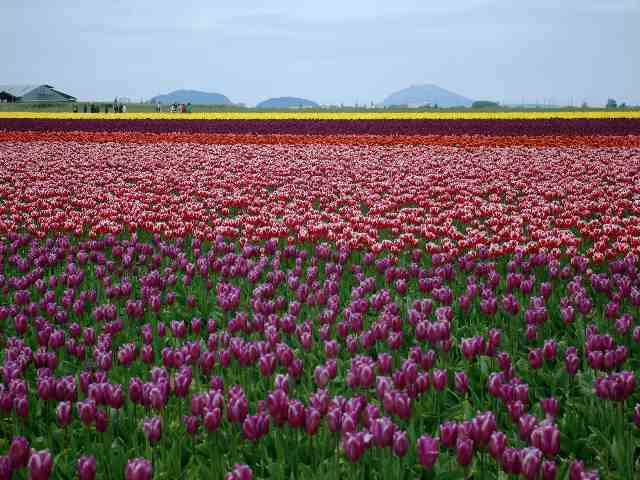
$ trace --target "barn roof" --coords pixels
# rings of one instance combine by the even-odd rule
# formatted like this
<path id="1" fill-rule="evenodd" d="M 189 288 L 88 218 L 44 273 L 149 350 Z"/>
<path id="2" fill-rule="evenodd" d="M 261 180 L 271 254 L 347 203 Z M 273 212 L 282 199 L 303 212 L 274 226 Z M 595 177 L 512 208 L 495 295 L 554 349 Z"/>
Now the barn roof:
<path id="1" fill-rule="evenodd" d="M 0 85 L 0 91 L 4 91 L 14 97 L 21 97 L 25 95 L 31 91 L 39 87 L 41 85 Z M 44 85 L 50 88 L 53 88 L 48 85 Z"/>

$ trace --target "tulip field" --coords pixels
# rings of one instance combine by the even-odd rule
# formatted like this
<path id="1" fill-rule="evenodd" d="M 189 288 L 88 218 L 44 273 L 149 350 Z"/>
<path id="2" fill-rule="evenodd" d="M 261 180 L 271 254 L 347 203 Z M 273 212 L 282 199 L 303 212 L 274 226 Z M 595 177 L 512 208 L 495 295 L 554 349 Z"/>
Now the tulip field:
<path id="1" fill-rule="evenodd" d="M 640 115 L 568 112 L 561 115 L 310 115 L 274 114 L 128 115 L 0 114 L 0 479 L 223 479 L 228 480 L 599 479 L 626 480 L 640 478 L 640 147 Z"/>

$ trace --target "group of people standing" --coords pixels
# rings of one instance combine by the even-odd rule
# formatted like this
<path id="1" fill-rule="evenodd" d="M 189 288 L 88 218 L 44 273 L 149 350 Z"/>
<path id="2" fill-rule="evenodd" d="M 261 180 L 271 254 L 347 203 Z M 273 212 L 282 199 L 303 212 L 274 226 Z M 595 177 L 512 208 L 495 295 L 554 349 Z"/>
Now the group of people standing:
<path id="1" fill-rule="evenodd" d="M 83 106 L 83 113 L 100 113 L 101 109 L 101 105 L 93 103 L 89 104 L 84 103 Z M 73 113 L 79 113 L 79 108 L 77 104 L 73 104 Z M 104 104 L 104 113 L 108 113 L 110 108 L 109 104 Z"/>
<path id="2" fill-rule="evenodd" d="M 114 113 L 126 113 L 127 109 L 127 108 L 126 104 L 118 102 L 118 99 L 116 98 L 113 103 L 113 109 Z"/>
<path id="3" fill-rule="evenodd" d="M 172 113 L 180 112 L 181 113 L 192 113 L 192 106 L 190 102 L 186 103 L 187 104 L 181 103 L 179 104 L 175 102 L 168 107 L 168 111 Z M 162 112 L 162 105 L 158 102 L 156 105 L 156 112 Z"/>
<path id="4" fill-rule="evenodd" d="M 89 104 L 84 103 L 83 108 L 83 113 L 100 113 L 101 109 L 101 105 L 93 103 Z M 121 104 L 114 100 L 113 107 L 113 111 L 116 113 L 127 113 L 127 108 L 126 104 Z M 109 113 L 111 105 L 107 104 L 103 104 L 104 113 Z M 78 105 L 74 103 L 73 106 L 73 113 L 78 113 L 79 109 Z"/>
<path id="5" fill-rule="evenodd" d="M 116 97 L 112 105 L 106 104 L 101 104 L 103 105 L 92 103 L 91 104 L 83 103 L 83 109 L 84 113 L 100 113 L 102 108 L 104 109 L 104 113 L 109 113 L 112 107 L 114 113 L 127 113 L 127 105 L 118 101 Z M 192 105 L 190 102 L 186 103 L 179 103 L 174 103 L 168 106 L 168 112 L 175 113 L 177 112 L 182 113 L 192 113 Z M 158 102 L 156 105 L 156 112 L 162 112 L 162 105 Z M 79 109 L 78 104 L 73 103 L 73 112 L 78 113 Z"/>

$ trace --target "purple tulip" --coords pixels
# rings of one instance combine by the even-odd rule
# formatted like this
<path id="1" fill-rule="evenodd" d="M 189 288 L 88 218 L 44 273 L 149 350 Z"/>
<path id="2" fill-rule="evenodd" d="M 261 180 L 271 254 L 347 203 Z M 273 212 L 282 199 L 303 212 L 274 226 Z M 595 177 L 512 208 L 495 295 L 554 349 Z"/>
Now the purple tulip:
<path id="1" fill-rule="evenodd" d="M 514 475 L 519 475 L 521 472 L 521 462 L 520 451 L 515 448 L 508 448 L 510 447 L 504 449 L 502 456 L 502 463 L 503 469 L 506 473 Z"/>
<path id="2" fill-rule="evenodd" d="M 518 420 L 518 424 L 520 436 L 523 440 L 528 441 L 532 433 L 538 424 L 537 419 L 534 415 L 530 414 L 523 414 Z"/>
<path id="3" fill-rule="evenodd" d="M 12 469 L 11 458 L 7 455 L 0 455 L 0 480 L 11 480 L 13 468 Z"/>
<path id="4" fill-rule="evenodd" d="M 502 457 L 502 455 L 506 447 L 507 443 L 507 435 L 500 431 L 496 431 L 492 433 L 489 443 L 489 451 L 493 458 L 499 461 Z"/>
<path id="5" fill-rule="evenodd" d="M 469 438 L 461 437 L 459 436 L 456 442 L 456 455 L 458 463 L 462 466 L 466 466 L 470 464 L 473 456 L 473 450 L 474 446 L 473 441 Z"/>
<path id="6" fill-rule="evenodd" d="M 435 369 L 432 373 L 432 383 L 435 389 L 441 392 L 446 387 L 447 381 L 447 372 L 443 370 Z"/>
<path id="7" fill-rule="evenodd" d="M 544 342 L 543 351 L 543 352 L 545 359 L 549 360 L 553 360 L 556 358 L 557 352 L 557 342 L 553 339 L 549 339 Z"/>
<path id="8" fill-rule="evenodd" d="M 289 400 L 285 391 L 281 389 L 276 389 L 268 394 L 267 398 L 268 410 L 275 424 L 279 426 L 285 423 L 287 419 L 289 407 Z"/>
<path id="9" fill-rule="evenodd" d="M 408 419 L 411 415 L 412 402 L 410 397 L 406 393 L 402 392 L 396 392 L 393 398 L 393 409 L 394 413 L 404 420 Z"/>
<path id="10" fill-rule="evenodd" d="M 18 436 L 13 438 L 9 450 L 8 454 L 11 461 L 12 466 L 13 470 L 21 468 L 26 467 L 29 459 L 30 453 L 30 449 L 28 441 L 25 437 Z"/>
<path id="11" fill-rule="evenodd" d="M 182 419 L 183 419 L 183 423 L 185 426 L 187 433 L 192 434 L 190 435 L 195 435 L 197 431 L 199 423 L 199 417 L 190 415 L 184 415 Z"/>
<path id="12" fill-rule="evenodd" d="M 428 435 L 423 435 L 417 439 L 417 451 L 419 460 L 423 467 L 429 470 L 434 466 L 439 454 L 439 442 L 438 438 L 431 437 Z"/>
<path id="13" fill-rule="evenodd" d="M 585 471 L 584 467 L 584 463 L 580 460 L 574 460 L 570 465 L 569 472 L 569 476 L 570 480 L 582 480 L 584 477 Z"/>
<path id="14" fill-rule="evenodd" d="M 77 472 L 79 480 L 94 480 L 96 473 L 96 460 L 94 456 L 89 455 L 80 457 L 77 464 Z"/>
<path id="15" fill-rule="evenodd" d="M 559 403 L 555 397 L 552 397 L 540 400 L 540 404 L 544 412 L 547 417 L 552 419 L 557 417 L 559 409 Z"/>
<path id="16" fill-rule="evenodd" d="M 568 373 L 572 376 L 576 374 L 580 366 L 580 359 L 577 355 L 573 354 L 571 354 L 566 356 L 565 361 L 565 366 Z"/>
<path id="17" fill-rule="evenodd" d="M 229 398 L 228 403 L 227 412 L 228 420 L 232 422 L 236 422 L 238 423 L 242 422 L 248 413 L 248 401 L 244 395 L 232 398 Z"/>
<path id="18" fill-rule="evenodd" d="M 528 357 L 530 366 L 534 369 L 538 369 L 542 367 L 544 356 L 543 358 L 543 353 L 542 349 L 536 348 L 529 351 Z"/>
<path id="19" fill-rule="evenodd" d="M 29 403 L 28 399 L 26 395 L 20 395 L 15 397 L 14 402 L 14 406 L 17 416 L 21 418 L 27 418 L 29 414 Z"/>
<path id="20" fill-rule="evenodd" d="M 523 402 L 519 400 L 510 402 L 507 406 L 507 408 L 512 419 L 512 420 L 517 421 L 523 416 L 525 410 L 525 406 Z"/>
<path id="21" fill-rule="evenodd" d="M 382 417 L 371 422 L 370 431 L 373 437 L 374 444 L 378 447 L 384 447 L 391 446 L 393 441 L 393 437 L 396 429 L 395 425 L 389 417 Z"/>
<path id="22" fill-rule="evenodd" d="M 560 449 L 560 430 L 552 423 L 545 422 L 531 432 L 531 441 L 532 445 L 542 451 L 547 457 L 552 458 L 558 454 Z"/>
<path id="23" fill-rule="evenodd" d="M 548 460 L 543 462 L 542 467 L 542 476 L 543 480 L 555 480 L 556 476 L 556 466 L 555 462 Z"/>
<path id="24" fill-rule="evenodd" d="M 404 457 L 408 451 L 409 445 L 409 441 L 407 435 L 405 431 L 398 430 L 394 432 L 392 444 L 393 452 L 399 457 Z"/>
<path id="25" fill-rule="evenodd" d="M 125 468 L 124 475 L 126 480 L 150 480 L 152 476 L 152 465 L 150 461 L 146 459 L 142 458 L 135 458 L 129 460 Z"/>
<path id="26" fill-rule="evenodd" d="M 45 450 L 37 451 L 32 448 L 28 463 L 28 467 L 31 480 L 49 480 L 53 466 L 53 458 L 49 450 Z"/>
<path id="27" fill-rule="evenodd" d="M 303 428 L 305 421 L 306 410 L 303 403 L 298 400 L 292 400 L 289 402 L 288 409 L 287 418 L 289 426 L 293 428 Z"/>
<path id="28" fill-rule="evenodd" d="M 330 432 L 334 433 L 339 432 L 341 428 L 342 418 L 342 411 L 338 408 L 333 408 L 328 411 L 326 418 L 328 428 Z"/>
<path id="29" fill-rule="evenodd" d="M 469 387 L 469 381 L 468 377 L 465 372 L 454 372 L 454 380 L 455 388 L 460 392 L 464 394 L 468 393 Z"/>
<path id="30" fill-rule="evenodd" d="M 319 427 L 321 420 L 321 415 L 320 411 L 313 407 L 308 407 L 306 412 L 305 423 L 304 427 L 307 434 L 311 435 L 315 435 Z"/>
<path id="31" fill-rule="evenodd" d="M 538 477 L 542 460 L 542 452 L 536 448 L 525 448 L 520 451 L 521 463 L 521 473 L 529 480 L 536 480 Z"/>
<path id="32" fill-rule="evenodd" d="M 233 471 L 225 475 L 225 480 L 253 480 L 253 473 L 251 469 L 248 465 L 244 465 L 236 464 Z"/>
<path id="33" fill-rule="evenodd" d="M 83 423 L 88 426 L 93 422 L 97 411 L 96 402 L 90 399 L 86 399 L 86 400 L 78 402 L 76 405 L 79 417 L 82 422 Z"/>
<path id="34" fill-rule="evenodd" d="M 143 421 L 143 428 L 145 435 L 149 441 L 151 445 L 154 445 L 160 440 L 162 432 L 162 426 L 161 417 L 156 416 L 154 417 L 145 417 Z"/>
<path id="35" fill-rule="evenodd" d="M 440 426 L 439 431 L 440 435 L 440 440 L 445 447 L 450 448 L 454 447 L 457 439 L 458 429 L 458 424 L 454 422 L 448 421 L 444 421 Z"/>
<path id="36" fill-rule="evenodd" d="M 101 432 L 101 433 L 105 432 L 108 427 L 109 413 L 105 410 L 96 410 L 95 421 L 96 431 Z"/>
<path id="37" fill-rule="evenodd" d="M 493 433 L 496 429 L 496 418 L 492 411 L 488 411 L 486 412 L 477 414 L 475 418 L 472 421 L 473 432 L 472 436 L 473 440 L 481 445 L 488 444 Z"/>
<path id="38" fill-rule="evenodd" d="M 347 457 L 350 461 L 355 463 L 360 459 L 363 454 L 365 450 L 365 446 L 362 437 L 358 433 L 354 432 L 346 432 L 343 437 L 342 445 L 344 450 Z"/>

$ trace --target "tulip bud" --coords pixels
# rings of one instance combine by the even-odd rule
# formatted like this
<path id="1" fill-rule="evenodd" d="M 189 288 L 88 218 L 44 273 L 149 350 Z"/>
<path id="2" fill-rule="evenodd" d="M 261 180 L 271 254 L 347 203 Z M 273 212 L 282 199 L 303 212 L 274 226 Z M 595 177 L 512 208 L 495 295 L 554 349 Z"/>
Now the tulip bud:
<path id="1" fill-rule="evenodd" d="M 443 370 L 435 369 L 432 374 L 432 383 L 434 387 L 437 391 L 442 391 L 446 387 L 447 381 L 447 372 Z"/>
<path id="2" fill-rule="evenodd" d="M 472 459 L 473 453 L 473 441 L 469 438 L 459 436 L 456 443 L 456 454 L 458 463 L 462 466 L 466 466 L 470 464 Z"/>
<path id="3" fill-rule="evenodd" d="M 553 419 L 558 415 L 559 404 L 556 398 L 553 397 L 540 400 L 540 404 L 545 414 L 549 417 Z"/>
<path id="4" fill-rule="evenodd" d="M 411 415 L 411 399 L 406 393 L 402 392 L 397 392 L 394 396 L 393 402 L 394 408 L 393 406 L 394 413 L 404 420 L 408 419 Z"/>
<path id="5" fill-rule="evenodd" d="M 532 445 L 542 451 L 546 455 L 551 458 L 557 455 L 560 449 L 560 431 L 553 423 L 544 423 L 543 424 L 534 429 L 531 433 L 531 441 Z"/>
<path id="6" fill-rule="evenodd" d="M 300 428 L 304 426 L 305 418 L 305 408 L 303 404 L 298 400 L 290 400 L 288 407 L 288 412 L 287 417 L 289 425 L 293 428 Z"/>
<path id="7" fill-rule="evenodd" d="M 361 436 L 354 432 L 348 432 L 344 434 L 342 445 L 346 455 L 349 460 L 354 463 L 358 461 L 363 454 L 365 450 L 365 446 Z"/>
<path id="8" fill-rule="evenodd" d="M 525 448 L 520 451 L 521 463 L 521 473 L 529 480 L 537 480 L 542 460 L 542 453 L 536 448 Z"/>
<path id="9" fill-rule="evenodd" d="M 17 416 L 21 418 L 27 418 L 29 414 L 29 403 L 28 399 L 25 395 L 21 395 L 14 398 L 14 406 Z"/>
<path id="10" fill-rule="evenodd" d="M 507 435 L 500 431 L 495 431 L 491 436 L 489 444 L 489 451 L 493 458 L 499 461 L 500 460 L 505 449 L 507 444 Z"/>
<path id="11" fill-rule="evenodd" d="M 393 437 L 396 427 L 389 417 L 382 417 L 371 422 L 370 431 L 373 437 L 373 441 L 376 446 L 381 448 L 386 447 L 391 445 L 393 441 Z"/>
<path id="12" fill-rule="evenodd" d="M 96 402 L 90 399 L 85 400 L 77 403 L 76 405 L 78 412 L 79 417 L 82 422 L 83 423 L 88 426 L 92 423 L 95 417 L 96 413 Z"/>
<path id="13" fill-rule="evenodd" d="M 555 462 L 548 460 L 542 463 L 542 476 L 543 480 L 555 480 L 556 476 L 556 466 Z"/>
<path id="14" fill-rule="evenodd" d="M 11 461 L 12 468 L 15 470 L 27 466 L 30 454 L 29 444 L 26 438 L 18 436 L 14 437 L 9 448 L 9 452 L 8 454 Z"/>
<path id="15" fill-rule="evenodd" d="M 152 472 L 152 465 L 150 461 L 143 458 L 135 458 L 129 460 L 125 468 L 124 477 L 125 475 L 125 480 L 151 480 Z"/>
<path id="16" fill-rule="evenodd" d="M 96 473 L 96 460 L 94 456 L 83 456 L 79 458 L 77 465 L 77 472 L 79 480 L 94 480 Z"/>
<path id="17" fill-rule="evenodd" d="M 455 388 L 462 393 L 465 394 L 468 392 L 469 386 L 469 380 L 465 372 L 455 372 L 454 376 L 454 380 Z"/>
<path id="18" fill-rule="evenodd" d="M 342 412 L 337 408 L 333 408 L 328 411 L 326 418 L 328 429 L 333 433 L 340 431 L 341 425 L 342 416 Z"/>
<path id="19" fill-rule="evenodd" d="M 143 421 L 143 428 L 145 435 L 149 441 L 151 445 L 155 444 L 160 440 L 162 431 L 162 425 L 160 417 L 156 416 L 157 417 L 146 417 Z"/>
<path id="20" fill-rule="evenodd" d="M 192 434 L 190 435 L 194 435 L 196 434 L 199 423 L 199 418 L 195 416 L 191 416 L 185 415 L 183 417 L 183 422 L 185 426 L 187 433 Z"/>
<path id="21" fill-rule="evenodd" d="M 308 407 L 306 412 L 305 425 L 305 430 L 307 434 L 311 435 L 315 435 L 319 427 L 321 420 L 321 415 L 320 411 L 312 407 Z"/>
<path id="22" fill-rule="evenodd" d="M 530 414 L 526 414 L 521 416 L 518 420 L 518 424 L 520 433 L 520 436 L 523 440 L 528 441 L 533 431 L 537 425 L 537 420 L 535 416 Z"/>
<path id="23" fill-rule="evenodd" d="M 518 449 L 514 448 L 505 448 L 502 455 L 502 465 L 505 472 L 509 474 L 515 475 L 519 475 L 521 471 L 521 464 L 520 453 Z"/>
<path id="24" fill-rule="evenodd" d="M 325 367 L 317 366 L 314 372 L 314 376 L 316 383 L 320 388 L 324 388 L 328 383 L 330 379 L 330 375 L 328 370 Z"/>
<path id="25" fill-rule="evenodd" d="M 37 451 L 32 448 L 30 457 L 28 461 L 28 467 L 31 480 L 49 480 L 53 466 L 53 458 L 49 450 L 45 450 Z"/>
<path id="26" fill-rule="evenodd" d="M 11 458 L 7 455 L 0 455 L 0 479 L 5 480 L 11 480 L 12 474 L 12 470 Z"/>
<path id="27" fill-rule="evenodd" d="M 225 475 L 225 480 L 252 480 L 253 476 L 253 473 L 251 469 L 248 465 L 244 465 L 236 464 L 233 471 Z"/>
<path id="28" fill-rule="evenodd" d="M 215 432 L 218 428 L 221 421 L 222 413 L 220 408 L 215 408 L 211 410 L 205 410 L 203 418 L 203 424 L 205 429 L 209 432 Z"/>
<path id="29" fill-rule="evenodd" d="M 569 480 L 582 480 L 585 473 L 584 464 L 581 460 L 575 460 L 570 464 L 569 475 Z"/>
<path id="30" fill-rule="evenodd" d="M 428 470 L 432 469 L 439 455 L 439 442 L 438 438 L 431 437 L 427 435 L 422 435 L 417 441 L 417 452 L 420 463 Z"/>
<path id="31" fill-rule="evenodd" d="M 108 426 L 109 415 L 107 411 L 103 410 L 96 410 L 95 421 L 96 431 L 101 432 L 101 433 L 105 432 Z"/>
<path id="32" fill-rule="evenodd" d="M 439 431 L 440 435 L 440 439 L 445 447 L 450 448 L 454 447 L 457 439 L 458 429 L 458 424 L 450 421 L 446 421 L 440 425 Z"/>
<path id="33" fill-rule="evenodd" d="M 394 432 L 393 441 L 392 445 L 394 453 L 399 457 L 404 457 L 408 451 L 409 445 L 409 441 L 406 432 L 398 430 Z"/>

